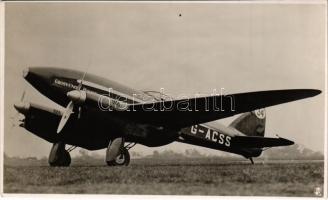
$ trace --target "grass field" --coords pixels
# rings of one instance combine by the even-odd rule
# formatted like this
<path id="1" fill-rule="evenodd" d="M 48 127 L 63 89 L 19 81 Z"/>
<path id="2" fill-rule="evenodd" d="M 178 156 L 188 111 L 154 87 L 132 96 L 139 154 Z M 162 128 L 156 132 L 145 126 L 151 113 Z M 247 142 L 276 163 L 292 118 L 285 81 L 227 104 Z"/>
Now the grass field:
<path id="1" fill-rule="evenodd" d="M 127 167 L 109 167 L 97 164 L 93 166 L 74 164 L 70 167 L 54 168 L 46 166 L 10 166 L 6 165 L 4 168 L 4 193 L 78 193 L 101 194 L 159 194 L 164 195 L 168 194 L 175 195 L 227 195 L 231 196 L 242 195 L 277 196 L 316 196 L 314 192 L 316 187 L 323 188 L 324 167 L 323 162 L 271 162 L 264 164 L 259 162 L 254 165 L 249 164 L 249 162 L 235 162 L 199 159 L 171 160 L 142 159 L 138 160 L 132 160 L 131 165 Z"/>

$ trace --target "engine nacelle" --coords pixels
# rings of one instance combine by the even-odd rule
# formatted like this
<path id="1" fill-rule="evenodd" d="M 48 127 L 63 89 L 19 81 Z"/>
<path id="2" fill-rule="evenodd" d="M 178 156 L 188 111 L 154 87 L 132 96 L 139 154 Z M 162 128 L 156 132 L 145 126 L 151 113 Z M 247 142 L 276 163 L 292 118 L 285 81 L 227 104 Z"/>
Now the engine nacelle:
<path id="1" fill-rule="evenodd" d="M 14 108 L 20 113 L 22 114 L 26 114 L 29 110 L 31 106 L 30 103 L 24 102 L 19 102 L 14 104 Z"/>

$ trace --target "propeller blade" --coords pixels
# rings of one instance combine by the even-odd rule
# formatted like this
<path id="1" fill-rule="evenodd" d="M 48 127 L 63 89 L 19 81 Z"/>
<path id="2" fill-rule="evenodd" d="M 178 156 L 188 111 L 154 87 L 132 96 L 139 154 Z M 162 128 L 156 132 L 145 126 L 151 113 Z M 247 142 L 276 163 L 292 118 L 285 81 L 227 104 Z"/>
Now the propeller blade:
<path id="1" fill-rule="evenodd" d="M 85 79 L 86 72 L 84 72 L 84 73 L 81 80 L 80 81 L 78 86 L 78 90 L 80 90 L 82 88 L 84 77 Z"/>
<path id="2" fill-rule="evenodd" d="M 24 99 L 26 91 L 24 90 L 21 97 L 20 101 L 22 102 Z"/>
<path id="3" fill-rule="evenodd" d="M 65 112 L 63 114 L 58 127 L 57 130 L 57 134 L 60 133 L 63 128 L 67 122 L 70 116 L 73 112 L 73 110 L 74 106 L 73 101 L 72 102 L 71 100 L 66 108 Z"/>
<path id="4" fill-rule="evenodd" d="M 79 108 L 78 119 L 82 118 L 81 117 L 81 115 L 82 109 L 80 105 Z"/>
<path id="5" fill-rule="evenodd" d="M 16 110 L 16 111 L 14 115 L 15 116 L 10 117 L 12 122 L 12 128 L 16 126 L 16 121 L 20 120 L 18 118 L 21 113 L 18 111 L 16 105 L 19 105 L 23 104 L 23 103 L 25 96 L 26 92 L 26 88 L 25 88 L 20 99 L 20 102 L 17 102 L 17 104 L 15 102 L 14 107 Z"/>
<path id="6" fill-rule="evenodd" d="M 63 128 L 67 122 L 70 116 L 73 112 L 74 105 L 73 101 L 70 101 L 66 108 L 65 112 L 63 114 L 57 129 L 57 134 L 60 133 Z M 85 77 L 86 73 L 85 71 L 84 73 L 81 80 L 80 79 L 79 84 L 77 90 L 81 90 L 81 89 L 83 85 L 83 81 Z M 81 111 L 81 107 L 79 107 L 79 113 L 78 118 L 80 118 Z"/>
<path id="7" fill-rule="evenodd" d="M 16 114 L 14 116 L 10 117 L 11 119 L 11 128 L 15 127 L 16 125 L 16 120 L 18 116 L 19 113 L 17 111 Z"/>

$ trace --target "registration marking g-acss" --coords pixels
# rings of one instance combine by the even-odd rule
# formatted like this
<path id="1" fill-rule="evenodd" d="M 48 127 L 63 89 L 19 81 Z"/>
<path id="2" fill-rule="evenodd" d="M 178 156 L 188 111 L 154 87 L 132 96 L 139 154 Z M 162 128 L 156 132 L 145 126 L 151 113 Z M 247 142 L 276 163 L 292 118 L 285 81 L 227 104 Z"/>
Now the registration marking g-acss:
<path id="1" fill-rule="evenodd" d="M 191 126 L 190 131 L 191 134 L 210 141 L 218 143 L 227 147 L 230 147 L 231 143 L 231 137 L 222 133 L 220 133 L 205 126 L 201 125 L 193 125 L 195 126 Z"/>

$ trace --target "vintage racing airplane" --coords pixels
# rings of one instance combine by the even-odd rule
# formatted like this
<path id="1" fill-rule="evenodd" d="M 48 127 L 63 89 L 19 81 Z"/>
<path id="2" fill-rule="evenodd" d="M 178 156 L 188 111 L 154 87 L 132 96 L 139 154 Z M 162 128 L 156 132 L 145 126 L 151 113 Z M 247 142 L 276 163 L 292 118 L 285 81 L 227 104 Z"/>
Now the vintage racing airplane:
<path id="1" fill-rule="evenodd" d="M 321 94 L 321 90 L 307 89 L 275 90 L 233 94 L 229 95 L 216 95 L 186 99 L 171 99 L 165 95 L 150 91 L 138 91 L 101 77 L 79 71 L 68 69 L 45 67 L 30 67 L 23 70 L 23 78 L 41 93 L 66 109 L 58 109 L 31 102 L 24 102 L 25 90 L 19 103 L 14 104 L 15 109 L 26 117 L 19 122 L 21 127 L 53 144 L 49 157 L 49 166 L 69 166 L 71 162 L 70 151 L 76 147 L 80 147 L 90 150 L 97 150 L 107 148 L 105 161 L 109 165 L 128 165 L 130 161 L 129 149 L 138 143 L 150 147 L 155 147 L 169 144 L 173 142 L 180 142 L 229 152 L 241 155 L 253 162 L 252 158 L 260 156 L 264 149 L 270 147 L 291 145 L 295 142 L 279 137 L 275 138 L 264 137 L 266 116 L 264 108 Z M 213 121 L 232 116 L 243 113 L 227 127 Z M 65 145 L 71 145 L 68 149 Z"/>

